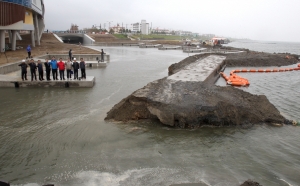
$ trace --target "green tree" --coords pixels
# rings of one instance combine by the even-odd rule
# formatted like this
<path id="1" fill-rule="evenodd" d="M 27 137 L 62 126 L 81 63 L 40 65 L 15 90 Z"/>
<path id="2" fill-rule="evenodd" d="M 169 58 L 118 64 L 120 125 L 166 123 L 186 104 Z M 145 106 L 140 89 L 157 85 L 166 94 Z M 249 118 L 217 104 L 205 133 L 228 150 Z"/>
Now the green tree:
<path id="1" fill-rule="evenodd" d="M 109 33 L 112 34 L 114 34 L 114 30 L 112 29 L 110 29 Z"/>

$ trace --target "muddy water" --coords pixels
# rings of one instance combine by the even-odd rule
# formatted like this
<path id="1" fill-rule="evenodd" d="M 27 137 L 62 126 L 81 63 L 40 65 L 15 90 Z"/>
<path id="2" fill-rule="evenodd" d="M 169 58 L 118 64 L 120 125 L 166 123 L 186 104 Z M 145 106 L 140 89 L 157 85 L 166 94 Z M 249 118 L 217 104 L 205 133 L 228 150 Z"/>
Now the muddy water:
<path id="1" fill-rule="evenodd" d="M 300 169 L 299 153 L 300 145 L 300 128 L 289 126 L 278 128 L 267 126 L 255 126 L 249 129 L 233 128 L 203 128 L 196 130 L 184 130 L 168 128 L 156 123 L 149 123 L 141 125 L 137 123 L 107 123 L 103 119 L 110 108 L 135 90 L 142 87 L 149 82 L 167 75 L 167 66 L 188 56 L 180 51 L 159 51 L 155 49 L 148 49 L 113 47 L 103 49 L 111 54 L 111 61 L 106 68 L 88 70 L 86 74 L 96 76 L 96 86 L 90 89 L 0 89 L 0 180 L 8 180 L 14 185 L 34 186 L 49 183 L 62 186 L 79 185 L 93 186 L 98 185 L 169 185 L 175 183 L 190 183 L 203 181 L 209 185 L 237 185 L 248 179 L 253 179 L 264 185 L 297 185 L 300 181 L 299 173 Z M 299 91 L 299 84 L 287 87 L 283 82 L 279 87 L 274 84 L 272 89 L 261 90 L 258 86 L 254 91 L 273 92 L 274 99 L 280 101 L 280 110 L 295 119 L 299 118 L 295 108 L 300 99 L 295 93 Z M 300 76 L 292 72 L 286 84 L 292 84 L 294 79 Z M 269 78 L 266 82 L 273 80 Z"/>

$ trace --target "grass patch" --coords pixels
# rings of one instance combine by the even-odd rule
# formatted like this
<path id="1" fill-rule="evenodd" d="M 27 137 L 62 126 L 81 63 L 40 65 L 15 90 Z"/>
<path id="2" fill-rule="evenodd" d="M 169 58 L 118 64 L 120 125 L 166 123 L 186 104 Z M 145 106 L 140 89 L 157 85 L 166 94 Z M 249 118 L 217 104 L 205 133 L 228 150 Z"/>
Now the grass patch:
<path id="1" fill-rule="evenodd" d="M 114 36 L 119 39 L 128 39 L 127 36 L 128 35 L 120 34 L 111 34 Z"/>

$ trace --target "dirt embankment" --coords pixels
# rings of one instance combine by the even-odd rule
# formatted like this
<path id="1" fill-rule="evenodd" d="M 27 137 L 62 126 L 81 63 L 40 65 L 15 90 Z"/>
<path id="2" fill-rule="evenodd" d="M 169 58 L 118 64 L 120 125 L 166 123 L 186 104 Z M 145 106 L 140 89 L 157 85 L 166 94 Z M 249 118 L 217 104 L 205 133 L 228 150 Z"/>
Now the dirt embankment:
<path id="1" fill-rule="evenodd" d="M 227 57 L 225 61 L 227 66 L 251 66 L 255 67 L 262 66 L 285 66 L 295 64 L 299 62 L 298 57 L 297 55 L 289 54 L 275 54 L 265 53 L 259 52 L 250 51 L 246 52 L 237 54 L 233 54 L 227 55 Z"/>
<path id="2" fill-rule="evenodd" d="M 73 54 L 97 54 L 100 52 L 95 50 L 83 47 L 79 47 L 79 45 L 61 43 L 50 33 L 43 33 L 41 40 L 41 44 L 40 46 L 32 47 L 32 52 L 31 52 L 33 57 L 38 56 L 44 55 L 48 53 L 50 54 L 53 53 L 60 54 L 64 54 L 62 53 L 68 54 L 69 50 L 72 49 Z M 26 49 L 29 43 L 30 45 L 31 43 L 31 38 L 30 34 L 24 34 L 26 35 L 22 35 L 22 40 L 18 40 L 16 45 L 21 47 L 22 45 L 23 49 L 19 49 L 15 51 L 7 51 L 5 52 L 6 56 L 3 54 L 1 54 L 0 59 L 0 65 L 3 64 L 15 62 L 24 59 L 28 56 Z M 8 43 L 8 37 L 5 42 Z"/>

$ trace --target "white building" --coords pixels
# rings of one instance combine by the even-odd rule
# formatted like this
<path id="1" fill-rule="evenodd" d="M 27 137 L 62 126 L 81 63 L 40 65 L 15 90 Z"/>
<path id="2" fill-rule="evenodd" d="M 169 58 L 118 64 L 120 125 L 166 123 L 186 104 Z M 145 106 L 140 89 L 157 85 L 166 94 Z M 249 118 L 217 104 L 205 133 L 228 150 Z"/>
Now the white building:
<path id="1" fill-rule="evenodd" d="M 140 23 L 136 22 L 138 23 L 135 23 L 131 24 L 132 26 L 131 32 L 134 33 L 138 33 L 140 30 Z"/>
<path id="2" fill-rule="evenodd" d="M 146 20 L 142 20 L 141 23 L 141 34 L 148 35 L 149 33 L 149 23 L 146 23 Z"/>

